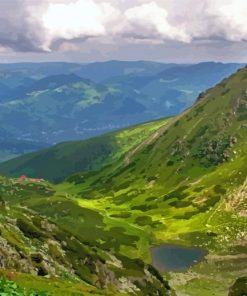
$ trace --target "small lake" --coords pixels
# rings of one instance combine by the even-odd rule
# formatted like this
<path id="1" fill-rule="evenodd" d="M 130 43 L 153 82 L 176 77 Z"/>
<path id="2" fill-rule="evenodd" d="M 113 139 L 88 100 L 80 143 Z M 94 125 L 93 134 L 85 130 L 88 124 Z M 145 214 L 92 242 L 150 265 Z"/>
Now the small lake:
<path id="1" fill-rule="evenodd" d="M 205 249 L 194 247 L 189 248 L 175 245 L 164 245 L 156 247 L 151 249 L 152 259 L 152 265 L 157 268 L 160 272 L 171 271 L 186 271 L 187 269 L 203 260 L 207 253 Z"/>

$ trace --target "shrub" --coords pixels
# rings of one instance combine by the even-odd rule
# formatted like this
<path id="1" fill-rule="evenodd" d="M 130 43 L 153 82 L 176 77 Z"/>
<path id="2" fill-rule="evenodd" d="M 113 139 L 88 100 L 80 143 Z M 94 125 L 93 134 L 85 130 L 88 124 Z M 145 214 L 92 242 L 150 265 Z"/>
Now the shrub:
<path id="1" fill-rule="evenodd" d="M 52 296 L 51 294 L 43 291 L 37 292 L 39 291 L 28 291 L 25 289 L 20 288 L 15 282 L 7 280 L 3 278 L 0 278 L 0 295 L 13 296 Z"/>
<path id="2" fill-rule="evenodd" d="M 242 296 L 247 295 L 247 277 L 241 277 L 243 278 L 238 278 L 235 282 L 231 288 L 230 286 L 229 294 L 227 295 L 232 296 Z"/>
<path id="3" fill-rule="evenodd" d="M 174 161 L 170 160 L 168 161 L 167 162 L 167 166 L 173 166 L 174 165 Z"/>
<path id="4" fill-rule="evenodd" d="M 26 237 L 31 238 L 43 238 L 44 236 L 42 232 L 35 226 L 33 225 L 31 221 L 29 221 L 26 219 L 22 217 L 21 217 L 17 219 L 17 225 L 22 232 L 23 232 Z"/>
<path id="5" fill-rule="evenodd" d="M 142 226 L 151 225 L 152 223 L 152 218 L 148 216 L 139 216 L 141 217 L 137 217 L 135 222 L 139 225 Z"/>
<path id="6" fill-rule="evenodd" d="M 226 193 L 226 189 L 220 185 L 218 184 L 219 185 L 215 185 L 214 188 L 215 193 L 223 195 Z"/>
<path id="7" fill-rule="evenodd" d="M 230 148 L 232 148 L 236 143 L 238 138 L 230 136 L 232 137 L 223 138 L 219 137 L 212 140 L 204 141 L 206 142 L 202 143 L 201 147 L 198 152 L 194 155 L 195 158 L 200 159 L 202 163 L 208 166 L 215 165 L 228 161 L 230 157 Z"/>

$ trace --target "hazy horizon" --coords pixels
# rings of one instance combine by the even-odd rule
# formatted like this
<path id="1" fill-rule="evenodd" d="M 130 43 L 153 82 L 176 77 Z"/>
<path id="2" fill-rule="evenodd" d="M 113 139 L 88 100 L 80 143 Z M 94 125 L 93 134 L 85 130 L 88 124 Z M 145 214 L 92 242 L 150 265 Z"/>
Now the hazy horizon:
<path id="1" fill-rule="evenodd" d="M 105 60 L 100 60 L 80 61 L 59 60 L 44 60 L 38 61 L 40 60 L 34 61 L 35 60 L 11 61 L 1 61 L 0 59 L 0 64 L 28 64 L 49 63 L 57 63 L 76 64 L 83 65 L 97 63 L 104 63 L 117 62 L 121 63 L 121 62 L 125 63 L 132 62 L 146 62 L 155 63 L 181 65 L 193 65 L 207 63 L 211 63 L 232 64 L 247 64 L 247 61 L 240 62 L 235 60 L 229 61 L 209 60 L 201 60 L 201 61 L 182 63 L 184 62 L 177 62 L 157 60 L 153 60 L 149 59 L 145 60 L 141 60 L 135 59 L 131 60 L 111 59 L 107 59 Z"/>
<path id="2" fill-rule="evenodd" d="M 42 0 L 38 2 L 31 0 L 2 0 L 0 6 L 0 63 L 61 61 L 86 63 L 98 61 L 115 60 L 127 60 L 131 61 L 142 60 L 160 61 L 167 63 L 197 63 L 203 61 L 238 62 L 242 63 L 247 61 L 247 21 L 246 17 L 247 1 L 243 0 L 205 0 L 201 1 L 193 0 L 183 0 L 179 2 L 168 0 L 164 1 L 160 0 L 107 0 L 103 2 L 99 0 Z"/>

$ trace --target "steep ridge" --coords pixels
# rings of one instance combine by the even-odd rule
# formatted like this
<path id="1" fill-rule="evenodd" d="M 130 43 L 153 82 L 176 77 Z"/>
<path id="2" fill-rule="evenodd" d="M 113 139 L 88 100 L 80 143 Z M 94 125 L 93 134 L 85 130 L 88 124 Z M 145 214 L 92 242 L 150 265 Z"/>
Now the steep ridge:
<path id="1" fill-rule="evenodd" d="M 179 115 L 169 120 L 168 124 L 162 126 L 154 133 L 150 135 L 147 139 L 142 142 L 137 146 L 133 149 L 131 150 L 125 155 L 124 162 L 125 165 L 129 165 L 132 157 L 146 146 L 150 145 L 153 142 L 172 126 L 175 123 L 185 114 L 189 111 L 187 110 L 186 110 Z"/>
<path id="2" fill-rule="evenodd" d="M 165 126 L 160 126 L 133 146 L 129 145 L 121 156 L 97 171 L 77 173 L 67 178 L 65 182 L 52 187 L 55 192 L 45 197 L 32 194 L 18 202 L 48 219 L 83 242 L 107 252 L 111 250 L 117 258 L 127 257 L 129 261 L 137 258 L 149 265 L 152 261 L 152 247 L 165 244 L 199 248 L 207 253 L 202 262 L 194 262 L 190 268 L 182 272 L 168 270 L 171 286 L 175 288 L 178 295 L 201 296 L 225 296 L 235 280 L 247 272 L 247 222 L 246 211 L 247 145 L 247 66 L 213 88 L 202 94 L 194 106 Z M 144 287 L 140 293 L 148 295 Z M 130 154 L 125 154 L 128 150 Z"/>
<path id="3" fill-rule="evenodd" d="M 125 129 L 84 141 L 66 142 L 34 153 L 25 155 L 0 165 L 0 172 L 3 174 L 18 176 L 25 174 L 31 176 L 31 177 L 42 178 L 55 182 L 61 181 L 68 176 L 79 171 L 89 171 L 99 169 L 123 157 L 124 154 L 139 144 L 147 137 L 162 126 L 166 126 L 170 119 L 165 119 L 151 122 Z"/>
<path id="4" fill-rule="evenodd" d="M 147 232 L 152 232 L 152 236 L 147 239 L 143 238 L 143 243 L 139 250 L 141 257 L 151 260 L 149 250 L 150 246 L 166 243 L 173 243 L 181 245 L 201 247 L 208 251 L 205 261 L 192 268 L 188 274 L 181 275 L 172 273 L 172 284 L 182 293 L 190 295 L 225 295 L 229 286 L 239 277 L 246 272 L 247 264 L 246 252 L 247 248 L 246 236 L 247 222 L 246 212 L 247 142 L 247 66 L 213 88 L 202 94 L 195 105 L 177 118 L 172 120 L 167 126 L 157 131 L 131 151 L 125 158 L 125 162 L 121 160 L 93 174 L 76 174 L 67 179 L 67 183 L 59 186 L 77 198 L 82 207 L 88 205 L 92 208 L 107 212 L 109 216 L 121 218 L 126 222 L 136 224 Z M 214 289 L 207 291 L 209 281 Z"/>
<path id="5" fill-rule="evenodd" d="M 241 156 L 245 147 L 246 127 L 246 99 L 247 95 L 246 90 L 246 68 L 221 83 L 215 88 L 204 94 L 204 98 L 199 100 L 194 106 L 183 114 L 171 120 L 169 124 L 153 134 L 147 139 L 140 143 L 138 147 L 134 148 L 135 154 L 130 150 L 131 157 L 129 165 L 132 168 L 125 167 L 122 173 L 127 175 L 130 170 L 134 180 L 145 180 L 143 176 L 147 177 L 151 177 L 153 173 L 150 167 L 154 167 L 155 174 L 160 173 L 160 177 L 156 179 L 156 183 L 162 182 L 168 175 L 171 180 L 176 179 L 182 179 L 185 173 L 192 179 L 213 171 L 217 169 L 221 165 L 225 166 Z M 146 167 L 145 174 L 137 176 L 140 171 Z M 105 179 L 108 178 L 106 173 L 113 168 L 106 168 Z M 239 152 L 235 151 L 240 145 L 242 149 Z M 114 184 L 114 175 L 110 181 Z M 115 171 L 116 163 L 113 167 Z"/>

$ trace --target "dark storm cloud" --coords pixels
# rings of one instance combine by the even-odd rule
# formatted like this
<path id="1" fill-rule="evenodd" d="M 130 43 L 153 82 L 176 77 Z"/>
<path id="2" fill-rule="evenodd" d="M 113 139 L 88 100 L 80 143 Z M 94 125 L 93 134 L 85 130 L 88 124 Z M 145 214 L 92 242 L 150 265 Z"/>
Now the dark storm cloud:
<path id="1" fill-rule="evenodd" d="M 0 0 L 0 46 L 12 49 L 18 52 L 32 52 L 43 51 L 42 44 L 42 40 L 40 37 L 42 34 L 43 29 L 39 22 L 32 16 L 32 12 L 28 8 L 28 4 L 34 5 L 34 1 L 33 3 L 21 0 Z"/>

